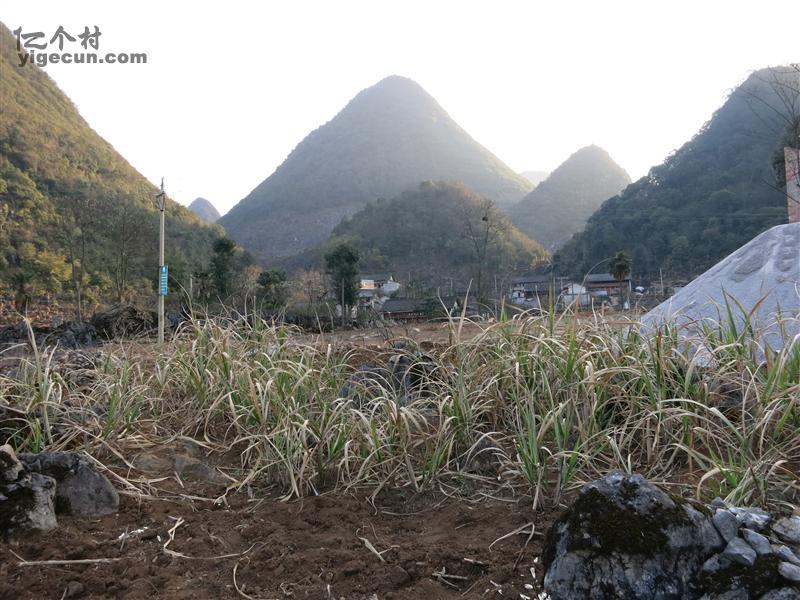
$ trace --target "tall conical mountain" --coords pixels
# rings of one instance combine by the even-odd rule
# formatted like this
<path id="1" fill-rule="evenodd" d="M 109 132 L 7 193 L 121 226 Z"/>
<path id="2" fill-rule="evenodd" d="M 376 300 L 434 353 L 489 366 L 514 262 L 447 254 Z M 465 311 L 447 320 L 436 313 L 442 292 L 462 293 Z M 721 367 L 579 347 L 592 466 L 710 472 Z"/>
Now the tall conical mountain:
<path id="1" fill-rule="evenodd" d="M 208 200 L 199 196 L 189 205 L 189 209 L 199 216 L 203 220 L 208 223 L 214 223 L 221 217 L 215 206 Z"/>
<path id="2" fill-rule="evenodd" d="M 30 293 L 57 293 L 80 285 L 83 294 L 98 299 L 108 294 L 121 298 L 133 292 L 152 290 L 157 276 L 157 213 L 153 200 L 157 190 L 86 123 L 70 100 L 43 70 L 29 63 L 19 67 L 15 37 L 0 23 L 0 275 L 0 296 L 4 295 L 2 279 L 24 283 Z M 208 263 L 213 241 L 222 233 L 217 226 L 208 226 L 186 208 L 168 200 L 167 207 L 167 256 L 172 280 Z"/>
<path id="3" fill-rule="evenodd" d="M 606 151 L 594 144 L 576 151 L 521 201 L 508 209 L 513 222 L 522 232 L 543 244 L 550 252 L 560 247 L 575 233 L 582 230 L 590 216 L 601 206 L 604 201 L 622 191 L 631 181 L 627 172 L 615 162 Z"/>
<path id="4" fill-rule="evenodd" d="M 648 175 L 633 183 L 620 194 L 607 200 L 590 219 L 584 231 L 573 237 L 554 257 L 554 267 L 562 273 L 581 275 L 597 262 L 625 249 L 633 257 L 633 273 L 641 277 L 658 277 L 659 268 L 669 275 L 685 277 L 702 272 L 770 227 L 787 221 L 786 195 L 775 185 L 772 158 L 791 118 L 785 108 L 793 102 L 796 110 L 800 103 L 800 71 L 792 67 L 758 70 L 728 96 L 726 101 L 694 137 L 671 155 L 664 163 L 651 169 Z"/>
<path id="5" fill-rule="evenodd" d="M 323 242 L 343 217 L 351 215 L 371 201 L 381 197 L 392 197 L 424 180 L 458 181 L 501 204 L 516 202 L 533 188 L 528 181 L 514 172 L 466 133 L 421 86 L 407 78 L 391 76 L 362 91 L 333 119 L 310 134 L 297 146 L 279 168 L 220 220 L 230 236 L 259 256 L 289 256 Z"/>

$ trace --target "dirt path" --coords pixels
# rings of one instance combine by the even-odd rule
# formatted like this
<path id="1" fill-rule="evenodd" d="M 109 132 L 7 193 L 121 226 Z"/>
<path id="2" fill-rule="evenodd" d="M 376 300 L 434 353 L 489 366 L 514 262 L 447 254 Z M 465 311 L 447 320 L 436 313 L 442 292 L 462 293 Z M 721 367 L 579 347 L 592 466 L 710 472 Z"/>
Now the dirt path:
<path id="1" fill-rule="evenodd" d="M 52 533 L 31 535 L 11 543 L 0 543 L 0 598 L 114 598 L 137 599 L 153 598 L 364 599 L 536 598 L 539 585 L 530 571 L 541 577 L 537 562 L 544 533 L 552 520 L 553 513 L 533 514 L 528 504 L 491 501 L 475 505 L 436 494 L 413 496 L 396 492 L 378 497 L 373 507 L 368 501 L 345 495 L 316 497 L 288 503 L 269 498 L 248 500 L 242 495 L 230 498 L 228 509 L 203 501 L 137 500 L 122 496 L 120 514 L 96 519 L 60 518 L 60 527 Z M 18 556 L 31 561 L 111 558 L 109 563 L 21 566 Z M 515 534 L 490 546 L 495 540 L 534 521 L 537 532 L 526 546 L 527 534 Z M 168 545 L 169 530 L 182 519 Z M 173 551 L 193 558 L 169 555 Z M 239 592 L 234 586 L 234 566 Z"/>

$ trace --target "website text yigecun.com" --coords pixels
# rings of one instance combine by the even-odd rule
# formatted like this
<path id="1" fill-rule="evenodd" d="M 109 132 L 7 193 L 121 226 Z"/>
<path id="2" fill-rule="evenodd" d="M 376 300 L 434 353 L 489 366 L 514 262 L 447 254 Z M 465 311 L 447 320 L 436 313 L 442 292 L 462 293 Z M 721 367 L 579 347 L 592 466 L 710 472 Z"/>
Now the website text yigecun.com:
<path id="1" fill-rule="evenodd" d="M 147 53 L 111 53 L 101 54 L 89 52 L 40 53 L 34 52 L 18 52 L 19 66 L 23 67 L 29 64 L 45 67 L 49 64 L 147 64 Z"/>

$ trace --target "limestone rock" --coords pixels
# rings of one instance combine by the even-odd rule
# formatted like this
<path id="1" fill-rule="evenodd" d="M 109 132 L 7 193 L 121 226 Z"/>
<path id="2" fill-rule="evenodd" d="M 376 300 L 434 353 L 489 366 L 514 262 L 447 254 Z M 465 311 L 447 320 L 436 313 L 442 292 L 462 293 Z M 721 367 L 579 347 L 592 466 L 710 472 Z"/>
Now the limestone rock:
<path id="1" fill-rule="evenodd" d="M 695 597 L 691 584 L 692 579 L 709 556 L 723 547 L 723 541 L 713 524 L 709 515 L 670 495 L 638 475 L 614 473 L 583 487 L 573 507 L 556 522 L 549 532 L 543 557 L 546 570 L 544 585 L 553 600 L 590 597 L 598 599 L 613 598 L 660 600 L 682 600 Z"/>
<path id="2" fill-rule="evenodd" d="M 119 507 L 119 499 L 117 491 L 105 476 L 97 472 L 91 463 L 83 456 L 70 452 L 46 452 L 37 454 L 20 454 L 20 460 L 28 470 L 51 477 L 56 481 L 56 512 L 77 516 L 98 516 L 117 512 Z"/>
<path id="3" fill-rule="evenodd" d="M 740 538 L 733 538 L 728 544 L 721 556 L 737 563 L 747 566 L 752 566 L 755 562 L 757 554 L 755 550 L 746 542 Z"/>
<path id="4" fill-rule="evenodd" d="M 717 530 L 726 542 L 730 542 L 736 538 L 739 526 L 739 522 L 734 514 L 727 510 L 722 509 L 716 511 L 713 517 L 713 522 Z"/>
<path id="5" fill-rule="evenodd" d="M 783 541 L 796 545 L 800 545 L 800 517 L 796 516 L 781 518 L 773 524 L 772 529 Z"/>
<path id="6" fill-rule="evenodd" d="M 5 484 L 0 484 L 0 537 L 7 538 L 28 530 L 48 531 L 57 527 L 57 522 L 54 507 L 54 502 L 56 483 L 52 478 L 35 473 L 22 475 L 16 482 Z"/>

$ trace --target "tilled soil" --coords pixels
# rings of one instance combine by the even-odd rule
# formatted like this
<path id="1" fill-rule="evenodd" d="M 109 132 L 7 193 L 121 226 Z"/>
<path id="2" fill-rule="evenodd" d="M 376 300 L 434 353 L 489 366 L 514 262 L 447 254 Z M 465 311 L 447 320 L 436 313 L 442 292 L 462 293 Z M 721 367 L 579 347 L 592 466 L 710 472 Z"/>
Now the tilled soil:
<path id="1" fill-rule="evenodd" d="M 534 513 L 526 501 L 512 503 L 494 500 L 473 503 L 437 494 L 408 494 L 396 491 L 378 496 L 374 502 L 348 495 L 324 495 L 291 502 L 229 494 L 227 508 L 208 501 L 187 499 L 198 490 L 181 489 L 184 497 L 138 499 L 122 495 L 119 514 L 91 519 L 60 517 L 57 531 L 30 534 L 11 542 L 0 542 L 0 598 L 110 598 L 143 599 L 147 598 L 366 599 L 537 598 L 540 588 L 541 569 L 539 558 L 543 536 L 556 513 Z M 21 561 L 74 561 L 85 559 L 109 559 L 105 562 L 21 565 Z M 532 537 L 527 523 L 536 524 Z M 523 531 L 495 541 L 518 529 Z"/>

